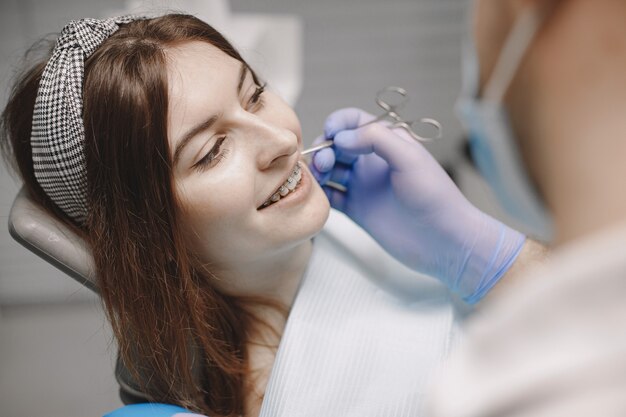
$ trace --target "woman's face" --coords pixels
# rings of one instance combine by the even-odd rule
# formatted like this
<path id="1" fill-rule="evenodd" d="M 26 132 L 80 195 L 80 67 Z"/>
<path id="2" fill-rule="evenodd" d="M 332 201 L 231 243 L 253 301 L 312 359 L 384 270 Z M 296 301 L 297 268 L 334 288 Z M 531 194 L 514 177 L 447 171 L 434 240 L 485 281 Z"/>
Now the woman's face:
<path id="1" fill-rule="evenodd" d="M 177 195 L 183 208 L 183 226 L 194 251 L 214 268 L 228 270 L 231 265 L 244 265 L 270 259 L 309 239 L 321 229 L 329 214 L 329 204 L 323 192 L 299 157 L 302 144 L 300 121 L 293 111 L 281 98 L 255 84 L 251 73 L 242 63 L 208 43 L 194 41 L 178 45 L 168 50 L 169 113 L 168 118 L 168 137 L 174 163 L 173 170 Z M 270 205 L 265 205 L 277 193 L 286 195 Z"/>

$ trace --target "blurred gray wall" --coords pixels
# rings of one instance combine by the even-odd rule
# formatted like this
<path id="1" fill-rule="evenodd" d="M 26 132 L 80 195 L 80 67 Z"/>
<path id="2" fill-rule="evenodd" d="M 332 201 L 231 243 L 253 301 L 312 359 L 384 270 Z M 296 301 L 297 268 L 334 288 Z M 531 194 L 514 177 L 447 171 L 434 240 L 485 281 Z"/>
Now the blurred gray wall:
<path id="1" fill-rule="evenodd" d="M 394 1 L 367 0 L 349 1 L 294 1 L 272 0 L 259 1 L 233 0 L 233 9 L 264 12 L 277 11 L 299 14 L 304 19 L 305 29 L 304 43 L 305 59 L 304 88 L 300 102 L 296 107 L 302 121 L 305 138 L 312 138 L 321 133 L 324 119 L 328 113 L 339 107 L 356 106 L 374 112 L 379 111 L 373 100 L 376 91 L 388 85 L 400 85 L 410 92 L 412 101 L 405 111 L 406 117 L 432 116 L 441 120 L 445 127 L 446 140 L 432 145 L 430 149 L 439 157 L 444 158 L 455 145 L 460 132 L 452 111 L 452 107 L 459 87 L 459 45 L 463 28 L 465 0 L 416 0 Z"/>

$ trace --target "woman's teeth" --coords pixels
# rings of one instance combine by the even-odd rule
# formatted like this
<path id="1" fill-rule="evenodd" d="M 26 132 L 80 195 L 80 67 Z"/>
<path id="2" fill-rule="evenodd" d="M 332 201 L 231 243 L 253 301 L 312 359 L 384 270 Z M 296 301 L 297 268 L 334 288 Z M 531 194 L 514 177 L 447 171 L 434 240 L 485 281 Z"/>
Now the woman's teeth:
<path id="1" fill-rule="evenodd" d="M 296 189 L 297 185 L 300 183 L 302 176 L 301 168 L 299 163 L 297 163 L 295 168 L 289 177 L 279 188 L 260 208 L 264 208 L 278 201 Z"/>

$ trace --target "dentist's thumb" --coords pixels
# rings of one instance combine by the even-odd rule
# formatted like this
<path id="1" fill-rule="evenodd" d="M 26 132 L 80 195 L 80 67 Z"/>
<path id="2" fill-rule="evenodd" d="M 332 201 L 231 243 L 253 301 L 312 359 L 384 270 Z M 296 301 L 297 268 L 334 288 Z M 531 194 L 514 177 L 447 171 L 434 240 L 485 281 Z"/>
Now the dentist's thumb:
<path id="1" fill-rule="evenodd" d="M 384 159 L 392 169 L 401 170 L 415 167 L 416 160 L 416 156 L 421 154 L 424 150 L 422 146 L 414 141 L 409 142 L 398 134 L 381 123 L 373 123 L 351 130 L 344 130 L 337 132 L 334 138 L 334 147 L 343 154 L 358 155 L 364 155 L 373 153 Z"/>

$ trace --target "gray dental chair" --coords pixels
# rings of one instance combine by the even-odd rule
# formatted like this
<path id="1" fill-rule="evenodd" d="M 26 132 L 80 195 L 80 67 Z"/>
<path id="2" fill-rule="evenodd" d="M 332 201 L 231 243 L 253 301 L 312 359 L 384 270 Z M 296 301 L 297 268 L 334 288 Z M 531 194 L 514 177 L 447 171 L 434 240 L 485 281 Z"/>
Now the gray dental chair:
<path id="1" fill-rule="evenodd" d="M 41 209 L 30 197 L 23 187 L 15 199 L 9 215 L 9 231 L 12 237 L 23 246 L 98 294 L 92 258 L 86 245 L 83 240 L 68 228 Z M 122 361 L 118 358 L 115 371 L 115 376 L 120 386 L 120 398 L 124 404 L 143 403 L 150 401 L 149 397 L 141 391 Z"/>

